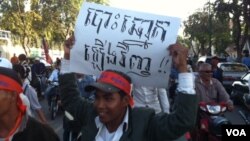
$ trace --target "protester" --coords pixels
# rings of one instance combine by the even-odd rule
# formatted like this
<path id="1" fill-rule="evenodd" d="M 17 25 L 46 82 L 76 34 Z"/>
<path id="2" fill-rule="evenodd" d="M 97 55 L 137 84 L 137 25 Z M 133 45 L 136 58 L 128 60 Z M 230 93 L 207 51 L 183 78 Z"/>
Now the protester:
<path id="1" fill-rule="evenodd" d="M 30 107 L 30 101 L 29 101 L 27 96 L 26 96 L 22 93 L 21 92 L 20 97 L 24 105 L 27 107 L 26 110 L 29 115 L 32 115 Z M 5 58 L 0 58 L 0 67 L 5 67 L 6 68 L 13 69 L 12 63 L 7 59 Z"/>
<path id="2" fill-rule="evenodd" d="M 87 86 L 85 90 L 89 91 L 96 90 L 94 103 L 92 103 L 80 98 L 79 92 L 77 87 L 75 74 L 68 72 L 70 51 L 70 46 L 66 46 L 64 56 L 65 60 L 62 61 L 61 76 L 59 79 L 60 88 L 63 107 L 81 124 L 82 128 L 81 132 L 82 136 L 82 140 L 88 141 L 99 140 L 109 141 L 113 140 L 118 141 L 118 140 L 155 141 L 172 140 L 182 135 L 189 130 L 195 125 L 197 108 L 197 97 L 195 94 L 194 85 L 191 73 L 187 73 L 187 64 L 186 60 L 188 49 L 176 44 L 169 47 L 170 53 L 172 56 L 174 64 L 180 73 L 179 76 L 179 84 L 177 90 L 179 92 L 178 97 L 176 111 L 171 114 L 164 113 L 156 114 L 154 110 L 149 108 L 133 108 L 134 101 L 131 95 L 132 86 L 130 77 L 121 72 L 113 70 L 107 70 L 102 72 L 97 82 Z M 72 37 L 66 41 L 72 41 Z M 66 45 L 72 45 L 72 43 L 66 43 Z M 118 81 L 122 83 L 117 83 Z"/>
<path id="3" fill-rule="evenodd" d="M 49 83 L 48 87 L 46 89 L 44 94 L 48 102 L 49 107 L 51 104 L 51 98 L 56 94 L 57 86 L 59 85 L 58 83 L 58 79 L 60 71 L 61 64 L 61 60 L 58 61 L 56 61 L 54 65 L 54 69 L 50 75 L 48 79 L 48 82 L 46 83 Z"/>
<path id="4" fill-rule="evenodd" d="M 246 65 L 247 65 L 250 70 L 250 60 L 249 51 L 248 50 L 244 50 L 243 53 L 244 57 L 243 55 L 241 62 Z"/>
<path id="5" fill-rule="evenodd" d="M 10 60 L 12 64 L 18 64 L 19 62 L 19 60 L 15 53 L 14 52 L 13 58 L 12 56 Z"/>
<path id="6" fill-rule="evenodd" d="M 3 141 L 59 141 L 58 137 L 55 133 L 52 128 L 45 124 L 43 124 L 37 121 L 33 118 L 29 116 L 28 115 L 26 111 L 26 107 L 23 103 L 19 95 L 23 92 L 22 85 L 21 81 L 15 71 L 11 69 L 7 68 L 0 67 L 0 123 L 0 140 Z"/>
<path id="7" fill-rule="evenodd" d="M 158 88 L 142 86 L 135 86 L 133 89 L 133 96 L 135 103 L 135 107 L 148 107 L 154 109 L 156 113 L 165 112 L 165 113 L 169 113 L 170 107 L 167 95 L 167 92 L 165 88 Z"/>
<path id="8" fill-rule="evenodd" d="M 61 60 L 57 61 L 56 61 L 54 65 L 54 69 L 48 79 L 48 81 L 53 82 L 58 82 L 58 78 L 60 71 L 61 64 Z"/>
<path id="9" fill-rule="evenodd" d="M 226 61 L 229 62 L 235 62 L 234 56 L 233 58 L 231 55 L 227 54 Z"/>
<path id="10" fill-rule="evenodd" d="M 198 95 L 199 99 L 199 101 L 208 102 L 224 102 L 228 104 L 228 110 L 232 111 L 234 107 L 233 103 L 230 99 L 229 95 L 226 91 L 221 82 L 214 78 L 212 78 L 212 68 L 210 64 L 206 63 L 203 63 L 199 65 L 199 71 L 198 69 L 199 76 L 195 79 L 195 83 L 196 93 Z"/>
<path id="11" fill-rule="evenodd" d="M 223 73 L 222 69 L 218 68 L 218 66 L 217 66 L 220 60 L 219 59 L 217 56 L 215 56 L 211 58 L 211 62 L 213 75 L 212 74 L 213 78 L 215 78 L 221 82 L 222 84 L 223 78 L 222 72 Z"/>
<path id="12" fill-rule="evenodd" d="M 30 102 L 32 115 L 35 117 L 38 117 L 41 122 L 43 123 L 47 123 L 47 121 L 45 117 L 43 110 L 42 112 L 42 107 L 39 102 L 38 98 L 37 93 L 33 87 L 26 82 L 25 83 L 25 78 L 24 74 L 26 74 L 25 71 L 24 67 L 22 65 L 18 64 L 13 66 L 13 70 L 16 71 L 21 80 L 22 84 L 23 92 L 28 98 Z"/>
<path id="13" fill-rule="evenodd" d="M 32 72 L 33 73 L 37 75 L 40 75 L 46 71 L 46 68 L 44 63 L 40 62 L 40 60 L 37 56 L 34 60 L 34 63 L 33 63 L 31 68 Z"/>
<path id="14" fill-rule="evenodd" d="M 25 54 L 20 54 L 18 57 L 19 61 L 19 65 L 20 63 L 25 69 L 26 74 L 25 75 L 25 79 L 26 77 L 25 82 L 29 84 L 31 84 L 29 83 L 33 80 L 32 79 L 31 67 L 29 65 L 29 61 L 28 63 L 27 58 Z"/>
<path id="15" fill-rule="evenodd" d="M 4 58 L 0 58 L 0 67 L 4 67 L 7 68 L 12 69 L 13 65 L 12 64 L 8 59 Z"/>
<path id="16" fill-rule="evenodd" d="M 40 58 L 38 57 L 36 57 L 34 61 L 34 62 L 31 67 L 32 77 L 31 85 L 35 88 L 39 97 L 40 97 L 44 94 L 42 94 L 45 90 L 46 86 L 45 85 L 47 84 L 42 83 L 42 76 L 45 75 L 46 71 L 46 68 L 44 63 L 40 62 Z"/>
<path id="17" fill-rule="evenodd" d="M 93 83 L 95 81 L 93 77 L 92 76 L 83 74 L 75 73 L 77 80 L 77 84 L 80 94 L 80 96 L 88 100 L 93 101 L 94 99 L 94 97 L 93 92 L 89 92 L 85 91 L 85 87 L 91 83 Z M 70 137 L 73 140 L 75 140 L 77 137 L 81 129 L 81 125 L 77 123 L 71 124 L 75 121 L 72 121 L 69 119 L 64 115 L 63 120 L 63 130 L 64 128 L 63 135 L 63 141 L 70 141 Z"/>
<path id="18" fill-rule="evenodd" d="M 92 100 L 94 99 L 93 92 L 89 92 L 85 91 L 85 87 L 91 83 L 93 83 L 95 81 L 93 77 L 94 76 L 89 75 L 76 73 L 77 81 L 78 86 L 81 97 L 84 97 L 86 99 Z"/>

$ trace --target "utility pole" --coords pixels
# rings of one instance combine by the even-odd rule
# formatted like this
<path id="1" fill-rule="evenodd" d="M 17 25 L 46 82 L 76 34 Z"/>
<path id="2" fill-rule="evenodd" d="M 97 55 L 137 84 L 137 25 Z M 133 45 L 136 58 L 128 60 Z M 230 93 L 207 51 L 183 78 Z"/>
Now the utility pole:
<path id="1" fill-rule="evenodd" d="M 209 24 L 208 22 L 209 26 L 208 24 L 209 34 L 209 45 L 208 54 L 211 55 L 212 55 L 212 38 L 211 40 L 212 32 L 212 22 L 211 9 L 211 5 L 210 0 L 209 1 Z"/>

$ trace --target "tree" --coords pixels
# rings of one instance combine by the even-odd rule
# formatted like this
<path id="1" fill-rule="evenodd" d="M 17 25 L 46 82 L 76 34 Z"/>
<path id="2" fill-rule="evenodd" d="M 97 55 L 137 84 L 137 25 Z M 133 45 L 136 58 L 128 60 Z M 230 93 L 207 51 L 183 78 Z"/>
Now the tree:
<path id="1" fill-rule="evenodd" d="M 216 53 L 217 52 L 218 54 L 222 53 L 224 54 L 226 49 L 232 42 L 230 33 L 231 31 L 229 26 L 230 20 L 222 17 L 217 17 L 215 14 L 215 19 L 213 23 L 214 24 L 213 29 L 212 35 L 213 41 L 213 45 Z"/>
<path id="2" fill-rule="evenodd" d="M 0 13 L 3 13 L 3 15 L 0 22 L 1 28 L 11 31 L 14 36 L 13 35 L 14 43 L 20 43 L 22 46 L 26 54 L 27 54 L 27 50 L 30 46 L 36 42 L 35 40 L 39 37 L 37 33 L 34 29 L 33 27 L 33 23 L 37 21 L 41 21 L 41 16 L 36 13 L 32 11 L 27 12 L 25 11 L 24 0 L 9 0 L 7 1 L 3 1 L 1 4 L 1 11 Z"/>
<path id="3" fill-rule="evenodd" d="M 188 37 L 191 42 L 194 41 L 199 42 L 200 46 L 197 52 L 203 54 L 201 55 L 205 55 L 207 51 L 206 52 L 207 48 L 205 46 L 208 42 L 209 33 L 208 24 L 208 13 L 204 12 L 198 11 L 188 17 L 188 20 L 184 21 L 184 35 Z"/>
<path id="4" fill-rule="evenodd" d="M 231 19 L 233 23 L 232 24 L 232 38 L 236 47 L 238 59 L 242 58 L 241 57 L 241 53 L 245 43 L 246 43 L 247 39 L 249 40 L 250 30 L 249 25 L 250 27 L 250 1 L 248 0 L 228 0 L 226 3 L 225 0 L 216 0 L 215 3 L 215 10 L 218 14 L 218 15 L 222 14 L 227 18 Z"/>
<path id="5" fill-rule="evenodd" d="M 218 16 L 216 14 L 213 10 L 213 8 L 209 10 L 210 6 L 209 3 L 204 5 L 204 9 L 200 10 L 189 16 L 187 21 L 184 21 L 184 25 L 185 29 L 184 30 L 185 36 L 187 36 L 191 42 L 198 42 L 198 44 L 196 44 L 201 46 L 196 47 L 197 53 L 197 54 L 206 55 L 211 55 L 211 51 L 209 44 L 211 40 L 211 45 L 214 47 L 217 54 L 221 53 L 225 53 L 226 46 L 227 47 L 230 43 L 230 37 L 229 39 L 230 32 L 229 25 L 228 27 L 229 20 Z M 210 5 L 214 6 L 213 4 Z"/>
<path id="6" fill-rule="evenodd" d="M 30 0 L 30 10 L 26 10 L 25 7 L 28 4 L 25 4 L 26 0 L 8 0 L 0 2 L 0 13 L 2 13 L 2 17 L 0 19 L 0 28 L 11 31 L 14 38 L 14 43 L 21 44 L 26 54 L 29 52 L 29 48 L 34 46 L 39 47 L 41 46 L 42 38 L 46 38 L 48 42 L 49 46 L 56 47 L 60 47 L 63 43 L 65 41 L 66 37 L 72 34 L 75 21 L 81 5 L 84 0 Z M 108 5 L 108 0 L 86 0 L 94 2 Z"/>

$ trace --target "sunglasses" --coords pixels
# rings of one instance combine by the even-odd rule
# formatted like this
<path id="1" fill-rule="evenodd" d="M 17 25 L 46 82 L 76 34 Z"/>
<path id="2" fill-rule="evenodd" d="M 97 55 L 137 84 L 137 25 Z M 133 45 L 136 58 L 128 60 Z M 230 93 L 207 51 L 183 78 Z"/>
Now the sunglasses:
<path id="1" fill-rule="evenodd" d="M 213 72 L 208 70 L 206 71 L 201 71 L 199 72 L 207 73 L 211 73 Z"/>

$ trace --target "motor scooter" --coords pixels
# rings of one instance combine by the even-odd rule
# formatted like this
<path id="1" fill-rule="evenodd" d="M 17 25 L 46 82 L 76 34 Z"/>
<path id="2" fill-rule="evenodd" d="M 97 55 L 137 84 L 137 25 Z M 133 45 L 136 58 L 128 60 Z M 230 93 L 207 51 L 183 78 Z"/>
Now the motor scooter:
<path id="1" fill-rule="evenodd" d="M 231 124 L 231 122 L 227 119 L 224 116 L 224 112 L 228 111 L 227 110 L 227 104 L 223 103 L 224 102 L 218 103 L 212 102 L 206 103 L 208 102 L 200 102 L 199 105 L 198 120 L 198 124 L 193 134 L 192 140 L 195 141 L 220 141 L 221 139 L 222 134 L 221 131 L 221 125 L 226 124 Z"/>
<path id="2" fill-rule="evenodd" d="M 58 82 L 49 82 L 49 85 L 45 93 L 46 93 L 47 100 L 48 100 L 50 115 L 51 119 L 53 120 L 55 119 L 57 114 L 61 107 L 61 102 L 59 90 L 59 86 Z"/>

